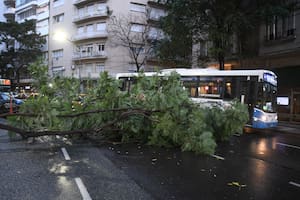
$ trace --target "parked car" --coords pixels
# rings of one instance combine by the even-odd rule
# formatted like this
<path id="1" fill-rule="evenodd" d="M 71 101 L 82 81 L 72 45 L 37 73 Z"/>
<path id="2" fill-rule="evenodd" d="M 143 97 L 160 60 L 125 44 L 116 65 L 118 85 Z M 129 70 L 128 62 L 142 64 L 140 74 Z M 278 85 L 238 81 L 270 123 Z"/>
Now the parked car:
<path id="1" fill-rule="evenodd" d="M 16 112 L 21 104 L 25 103 L 24 102 L 23 100 L 15 98 L 14 96 L 9 94 L 10 93 L 1 92 L 0 95 L 0 113 L 6 113 L 10 112 L 10 108 L 12 105 L 13 112 Z"/>

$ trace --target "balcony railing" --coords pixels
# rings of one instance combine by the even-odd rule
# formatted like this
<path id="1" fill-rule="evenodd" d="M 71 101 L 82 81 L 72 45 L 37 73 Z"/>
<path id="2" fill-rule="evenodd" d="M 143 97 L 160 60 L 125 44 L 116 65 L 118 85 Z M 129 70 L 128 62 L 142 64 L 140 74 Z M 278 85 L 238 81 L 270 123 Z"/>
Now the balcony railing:
<path id="1" fill-rule="evenodd" d="M 9 7 L 11 8 L 6 9 L 4 13 L 4 16 L 7 17 L 13 15 L 14 17 L 15 13 L 15 8 Z"/>
<path id="2" fill-rule="evenodd" d="M 93 59 L 106 58 L 107 56 L 106 57 L 106 52 L 104 51 L 93 51 L 91 52 L 75 52 L 73 55 L 73 60 L 89 59 Z"/>
<path id="3" fill-rule="evenodd" d="M 163 5 L 167 3 L 168 3 L 169 0 L 148 0 L 148 4 L 153 5 Z"/>
<path id="4" fill-rule="evenodd" d="M 107 36 L 107 32 L 105 31 L 98 31 L 100 32 L 95 32 L 83 33 L 73 36 L 72 40 L 75 42 L 78 41 L 90 39 L 102 38 L 106 38 Z"/>
<path id="5" fill-rule="evenodd" d="M 73 4 L 77 6 L 80 6 L 94 1 L 96 0 L 73 0 Z M 96 1 L 102 3 L 103 2 L 107 2 L 107 0 L 100 0 Z"/>
<path id="6" fill-rule="evenodd" d="M 23 9 L 27 7 L 33 6 L 37 6 L 38 5 L 38 1 L 36 0 L 27 0 L 21 4 L 17 5 L 16 6 L 16 11 L 22 10 Z"/>
<path id="7" fill-rule="evenodd" d="M 37 14 L 37 19 L 40 21 L 44 19 L 49 18 L 49 11 L 47 11 Z"/>
<path id="8" fill-rule="evenodd" d="M 25 22 L 25 20 L 37 20 L 37 15 L 34 15 L 30 16 L 26 18 L 20 19 L 18 16 L 17 20 L 20 24 L 21 23 Z"/>
<path id="9" fill-rule="evenodd" d="M 84 13 L 80 15 L 79 14 L 74 16 L 73 21 L 74 22 L 80 22 L 85 20 L 88 19 L 103 17 L 107 17 L 108 15 L 107 10 L 96 10 L 92 12 L 87 13 L 89 12 Z"/>

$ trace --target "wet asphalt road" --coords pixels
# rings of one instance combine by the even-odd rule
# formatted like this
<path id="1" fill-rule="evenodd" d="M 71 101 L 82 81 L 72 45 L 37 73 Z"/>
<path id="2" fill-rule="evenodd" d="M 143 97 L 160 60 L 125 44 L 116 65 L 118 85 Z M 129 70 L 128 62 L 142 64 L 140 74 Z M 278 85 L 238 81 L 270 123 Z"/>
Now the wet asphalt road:
<path id="1" fill-rule="evenodd" d="M 113 157 L 112 161 L 124 171 L 156 199 L 185 199 L 190 200 L 195 199 L 256 199 L 267 200 L 298 199 L 300 196 L 300 185 L 294 186 L 300 183 L 300 135 L 281 134 L 271 131 L 264 133 L 255 132 L 238 137 L 234 137 L 228 142 L 223 143 L 219 145 L 215 154 L 220 157 L 198 156 L 188 152 L 183 153 L 177 150 L 168 150 L 148 148 L 145 149 L 140 147 L 124 146 L 120 148 L 114 148 L 111 153 L 108 153 L 107 157 Z M 289 144 L 295 145 L 291 147 L 285 145 Z"/>
<path id="2" fill-rule="evenodd" d="M 270 130 L 266 132 L 255 132 L 233 137 L 228 142 L 220 143 L 214 156 L 195 155 L 189 152 L 181 152 L 177 149 L 164 149 L 134 144 L 127 145 L 89 144 L 85 143 L 75 144 L 69 144 L 58 139 L 47 141 L 37 142 L 33 145 L 21 140 L 12 141 L 7 138 L 7 134 L 1 130 L 0 137 L 0 199 L 6 200 L 23 199 L 33 200 L 62 199 L 66 200 L 89 199 L 157 199 L 161 200 L 170 199 L 188 200 L 209 199 L 260 199 L 265 200 L 298 199 L 300 195 L 300 133 L 289 134 Z M 64 147 L 71 160 L 66 160 L 66 156 L 61 149 Z M 80 188 L 78 180 L 83 183 L 84 189 Z"/>

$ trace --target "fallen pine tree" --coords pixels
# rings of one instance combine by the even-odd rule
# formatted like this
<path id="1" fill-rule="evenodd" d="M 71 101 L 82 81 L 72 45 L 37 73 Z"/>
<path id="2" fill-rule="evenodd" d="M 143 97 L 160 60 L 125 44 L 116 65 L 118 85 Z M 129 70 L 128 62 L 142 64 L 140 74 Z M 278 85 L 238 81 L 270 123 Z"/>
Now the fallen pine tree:
<path id="1" fill-rule="evenodd" d="M 168 147 L 179 147 L 185 151 L 193 151 L 197 153 L 212 154 L 215 149 L 218 140 L 226 140 L 233 134 L 241 131 L 248 118 L 248 112 L 245 106 L 237 102 L 232 102 L 231 106 L 226 108 L 215 106 L 208 108 L 191 102 L 186 91 L 182 87 L 178 74 L 173 74 L 166 78 L 155 76 L 151 77 L 139 76 L 136 84 L 131 88 L 130 92 L 124 92 L 119 89 L 119 82 L 106 73 L 102 73 L 96 83 L 90 83 L 83 96 L 81 93 L 79 80 L 72 78 L 65 78 L 57 77 L 53 79 L 48 78 L 45 69 L 38 65 L 32 65 L 32 75 L 36 81 L 36 89 L 39 95 L 29 98 L 20 108 L 19 113 L 5 115 L 7 119 L 7 124 L 0 124 L 0 128 L 20 134 L 23 138 L 36 137 L 47 135 L 84 135 L 105 140 L 117 140 L 124 142 L 137 141 L 153 145 Z"/>

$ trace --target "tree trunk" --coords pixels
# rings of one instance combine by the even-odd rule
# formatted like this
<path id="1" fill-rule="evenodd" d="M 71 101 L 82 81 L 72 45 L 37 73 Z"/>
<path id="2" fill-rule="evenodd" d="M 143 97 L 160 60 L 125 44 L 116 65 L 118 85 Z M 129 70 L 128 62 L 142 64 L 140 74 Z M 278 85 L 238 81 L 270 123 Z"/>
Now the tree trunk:
<path id="1" fill-rule="evenodd" d="M 219 54 L 219 60 L 218 58 L 219 62 L 219 68 L 220 70 L 224 70 L 225 63 L 224 58 L 224 56 Z"/>

